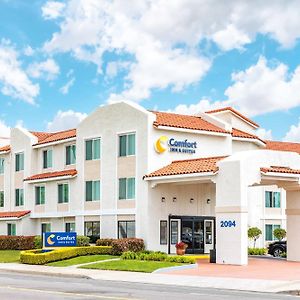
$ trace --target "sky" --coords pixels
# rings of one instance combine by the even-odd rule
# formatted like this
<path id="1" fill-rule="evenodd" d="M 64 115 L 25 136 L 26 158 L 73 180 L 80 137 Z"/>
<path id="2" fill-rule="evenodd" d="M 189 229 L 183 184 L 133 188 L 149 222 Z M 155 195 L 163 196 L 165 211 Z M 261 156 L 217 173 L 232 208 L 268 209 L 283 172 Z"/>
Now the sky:
<path id="1" fill-rule="evenodd" d="M 300 142 L 300 17 L 300 1 L 220 0 L 119 0 L 115 1 L 91 0 L 46 1 L 38 0 L 0 0 L 0 144 L 6 144 L 11 127 L 20 126 L 31 130 L 52 132 L 75 127 L 90 113 L 99 106 L 121 100 L 134 101 L 146 108 L 188 114 L 231 105 L 260 124 L 259 137 L 270 139 Z"/>

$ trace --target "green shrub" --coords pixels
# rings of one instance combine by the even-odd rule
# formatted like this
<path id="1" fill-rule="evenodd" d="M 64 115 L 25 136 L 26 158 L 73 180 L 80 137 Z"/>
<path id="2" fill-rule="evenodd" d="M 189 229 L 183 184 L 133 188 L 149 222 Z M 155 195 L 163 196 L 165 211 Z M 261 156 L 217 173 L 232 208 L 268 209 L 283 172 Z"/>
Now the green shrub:
<path id="1" fill-rule="evenodd" d="M 137 252 L 143 251 L 145 248 L 145 247 L 143 239 L 133 238 L 125 238 L 121 239 L 117 239 L 112 242 L 112 254 L 115 255 L 120 255 L 124 252 L 128 251 Z"/>
<path id="2" fill-rule="evenodd" d="M 263 248 L 248 248 L 248 255 L 265 255 L 267 253 L 267 249 Z"/>
<path id="3" fill-rule="evenodd" d="M 280 257 L 284 258 L 288 257 L 287 256 L 286 252 L 284 252 L 280 254 Z"/>
<path id="4" fill-rule="evenodd" d="M 87 247 L 75 247 L 55 249 L 55 250 L 48 252 L 42 252 L 42 250 L 34 250 L 22 251 L 20 254 L 20 262 L 25 264 L 42 265 L 51 262 L 58 261 L 75 257 L 80 256 L 88 255 L 92 255 L 111 254 L 111 247 L 107 246 L 91 246 Z"/>
<path id="5" fill-rule="evenodd" d="M 117 240 L 118 239 L 107 238 L 105 239 L 98 239 L 96 242 L 96 246 L 112 246 L 113 241 Z"/>
<path id="6" fill-rule="evenodd" d="M 80 247 L 89 246 L 90 244 L 90 238 L 86 236 L 77 236 L 77 246 Z"/>
<path id="7" fill-rule="evenodd" d="M 41 236 L 35 236 L 34 239 L 34 248 L 36 249 L 40 249 L 44 246 L 42 244 L 42 240 Z"/>
<path id="8" fill-rule="evenodd" d="M 0 250 L 24 250 L 33 249 L 35 248 L 35 244 L 34 241 L 35 237 L 33 236 L 0 236 Z"/>
<path id="9" fill-rule="evenodd" d="M 168 256 L 167 260 L 165 261 L 170 262 L 185 263 L 192 264 L 196 263 L 196 259 L 193 257 L 179 255 L 177 256 Z"/>

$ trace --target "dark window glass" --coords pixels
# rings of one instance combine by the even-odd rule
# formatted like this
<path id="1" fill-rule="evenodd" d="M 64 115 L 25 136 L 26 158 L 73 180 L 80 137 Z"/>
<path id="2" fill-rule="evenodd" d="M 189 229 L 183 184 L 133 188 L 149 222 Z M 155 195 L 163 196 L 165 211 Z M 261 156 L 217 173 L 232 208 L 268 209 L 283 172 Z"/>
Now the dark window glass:
<path id="1" fill-rule="evenodd" d="M 171 244 L 176 244 L 178 241 L 178 221 L 171 221 Z"/>
<path id="2" fill-rule="evenodd" d="M 167 222 L 166 220 L 162 220 L 161 222 L 160 220 L 160 244 L 163 245 L 167 244 Z"/>
<path id="3" fill-rule="evenodd" d="M 119 221 L 118 224 L 118 237 L 121 238 L 134 238 L 135 236 L 135 221 Z"/>

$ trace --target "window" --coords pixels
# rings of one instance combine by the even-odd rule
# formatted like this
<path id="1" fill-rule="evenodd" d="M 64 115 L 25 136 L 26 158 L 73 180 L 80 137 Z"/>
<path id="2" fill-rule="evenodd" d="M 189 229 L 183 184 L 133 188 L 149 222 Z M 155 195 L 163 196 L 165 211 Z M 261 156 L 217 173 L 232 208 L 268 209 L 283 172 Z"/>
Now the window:
<path id="1" fill-rule="evenodd" d="M 86 201 L 96 201 L 100 200 L 100 181 L 86 181 Z"/>
<path id="2" fill-rule="evenodd" d="M 119 156 L 123 157 L 124 156 L 136 155 L 135 154 L 135 133 L 131 133 L 133 134 L 120 135 L 119 138 Z"/>
<path id="3" fill-rule="evenodd" d="M 35 204 L 38 205 L 45 204 L 45 186 L 36 186 L 35 189 Z"/>
<path id="4" fill-rule="evenodd" d="M 44 151 L 43 152 L 43 167 L 44 169 L 51 168 L 52 166 L 52 150 L 46 150 Z"/>
<path id="5" fill-rule="evenodd" d="M 76 145 L 71 145 L 66 147 L 66 165 L 71 165 L 76 163 Z"/>
<path id="6" fill-rule="evenodd" d="M 98 138 L 99 139 L 94 139 L 88 140 L 84 143 L 86 143 L 86 160 L 93 160 L 100 159 L 100 139 Z"/>
<path id="7" fill-rule="evenodd" d="M 65 232 L 73 232 L 77 231 L 75 229 L 75 222 L 70 222 L 72 223 L 65 223 Z"/>
<path id="8" fill-rule="evenodd" d="M 173 244 L 173 245 L 177 243 L 178 241 L 178 221 L 171 221 L 171 244 Z"/>
<path id="9" fill-rule="evenodd" d="M 0 174 L 4 174 L 4 160 L 5 162 L 4 158 L 0 158 Z"/>
<path id="10" fill-rule="evenodd" d="M 69 185 L 66 183 L 62 184 L 58 184 L 58 203 L 68 203 L 69 201 Z"/>
<path id="11" fill-rule="evenodd" d="M 280 228 L 280 225 L 270 224 L 266 224 L 265 227 L 265 240 L 267 241 L 271 241 L 275 240 L 274 234 L 273 233 L 276 228 Z"/>
<path id="12" fill-rule="evenodd" d="M 165 220 L 161 220 L 160 223 L 160 244 L 162 245 L 166 245 L 167 243 L 167 221 Z"/>
<path id="13" fill-rule="evenodd" d="M 24 205 L 24 198 L 23 189 L 16 189 L 15 192 L 15 206 L 20 206 Z"/>
<path id="14" fill-rule="evenodd" d="M 118 224 L 118 238 L 134 238 L 135 236 L 135 221 L 119 221 Z"/>
<path id="15" fill-rule="evenodd" d="M 135 199 L 135 178 L 119 178 L 119 200 L 130 199 Z"/>
<path id="16" fill-rule="evenodd" d="M 7 235 L 11 236 L 15 236 L 16 234 L 16 224 L 12 223 L 8 223 L 7 226 Z"/>
<path id="17" fill-rule="evenodd" d="M 85 222 L 85 236 L 91 237 L 90 238 L 90 242 L 94 243 L 99 237 L 100 239 L 100 222 L 98 221 L 87 221 L 89 222 Z"/>
<path id="18" fill-rule="evenodd" d="M 24 153 L 18 153 L 17 155 L 16 153 L 15 160 L 15 170 L 18 171 L 24 170 Z"/>
<path id="19" fill-rule="evenodd" d="M 41 226 L 41 230 L 42 234 L 46 232 L 51 232 L 51 224 L 49 223 L 42 223 Z"/>
<path id="20" fill-rule="evenodd" d="M 265 207 L 268 208 L 272 208 L 270 207 L 276 208 L 280 208 L 280 192 L 265 191 Z"/>
<path id="21" fill-rule="evenodd" d="M 4 207 L 4 191 L 0 191 L 0 207 Z"/>

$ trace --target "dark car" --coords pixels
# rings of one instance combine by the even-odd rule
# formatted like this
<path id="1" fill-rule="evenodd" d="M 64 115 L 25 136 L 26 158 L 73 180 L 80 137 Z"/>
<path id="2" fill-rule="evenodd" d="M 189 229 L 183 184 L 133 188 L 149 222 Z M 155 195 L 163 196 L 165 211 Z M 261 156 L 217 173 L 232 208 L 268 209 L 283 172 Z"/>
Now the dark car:
<path id="1" fill-rule="evenodd" d="M 273 255 L 275 257 L 281 257 L 282 253 L 286 253 L 287 251 L 287 242 L 285 241 L 277 241 L 270 244 L 269 243 L 268 250 L 268 254 Z"/>

